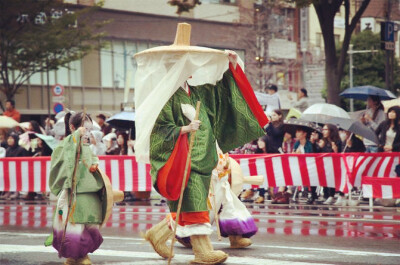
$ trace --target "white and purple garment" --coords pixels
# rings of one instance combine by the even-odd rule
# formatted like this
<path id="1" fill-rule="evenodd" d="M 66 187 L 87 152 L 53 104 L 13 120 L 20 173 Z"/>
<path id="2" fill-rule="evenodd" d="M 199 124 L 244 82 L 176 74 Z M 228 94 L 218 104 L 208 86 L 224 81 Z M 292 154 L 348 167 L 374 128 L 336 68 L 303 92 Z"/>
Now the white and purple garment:
<path id="1" fill-rule="evenodd" d="M 254 235 L 255 235 L 258 229 L 253 218 L 245 206 L 232 191 L 228 180 L 229 174 L 227 174 L 219 179 L 218 175 L 218 171 L 215 169 L 212 174 L 212 184 L 214 188 L 213 194 L 215 194 L 215 206 L 214 204 L 214 200 L 211 196 L 211 203 L 214 209 L 214 207 L 221 210 L 219 214 L 219 221 L 221 236 L 226 237 L 233 235 L 239 235 L 245 238 L 249 238 Z M 213 224 L 215 215 L 214 210 L 211 210 L 210 213 L 210 220 Z"/>
<path id="2" fill-rule="evenodd" d="M 88 253 L 92 253 L 99 248 L 103 241 L 102 235 L 100 234 L 99 225 L 73 224 L 69 222 L 65 234 L 64 242 L 62 242 L 64 228 L 68 210 L 68 194 L 66 190 L 63 190 L 60 195 L 58 200 L 53 223 L 53 240 L 52 245 L 58 252 L 60 257 L 78 259 L 85 257 Z"/>

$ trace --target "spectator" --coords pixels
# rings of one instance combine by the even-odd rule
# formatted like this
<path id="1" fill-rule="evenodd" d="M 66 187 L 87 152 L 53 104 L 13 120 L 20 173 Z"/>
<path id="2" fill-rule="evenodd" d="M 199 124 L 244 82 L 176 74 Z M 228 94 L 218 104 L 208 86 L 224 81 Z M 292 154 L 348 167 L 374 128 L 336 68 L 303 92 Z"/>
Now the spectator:
<path id="1" fill-rule="evenodd" d="M 5 105 L 6 111 L 2 114 L 4 115 L 13 118 L 15 121 L 20 122 L 20 114 L 15 108 L 15 101 L 13 100 L 7 100 Z"/>
<path id="2" fill-rule="evenodd" d="M 97 122 L 99 125 L 104 136 L 110 133 L 111 133 L 112 129 L 110 125 L 109 125 L 105 122 L 106 118 L 106 116 L 104 114 L 100 114 L 96 116 L 97 120 Z"/>
<path id="3" fill-rule="evenodd" d="M 343 131 L 340 132 L 340 137 L 342 140 L 343 153 L 363 152 L 365 152 L 366 149 L 364 145 L 362 140 L 361 140 L 354 134 L 348 131 L 343 130 Z"/>
<path id="4" fill-rule="evenodd" d="M 296 102 L 292 102 L 290 103 L 292 107 L 297 109 L 301 111 L 301 112 L 305 112 L 303 111 L 308 108 L 309 105 L 308 100 L 308 93 L 306 89 L 304 88 L 302 88 L 298 91 L 297 96 L 297 100 Z M 293 100 L 292 99 L 291 95 L 288 95 L 289 100 Z"/>
<path id="5" fill-rule="evenodd" d="M 28 127 L 28 131 L 37 133 L 42 134 L 43 134 L 43 133 L 40 127 L 39 123 L 34 120 L 31 120 L 29 123 Z"/>
<path id="6" fill-rule="evenodd" d="M 253 147 L 253 149 L 255 152 L 252 153 L 267 153 L 267 145 L 268 147 L 267 140 L 267 136 L 263 136 L 258 139 L 256 143 L 257 144 L 255 150 Z M 247 189 L 241 194 L 240 198 L 243 200 L 249 200 L 254 197 L 255 191 L 257 189 Z M 265 189 L 263 188 L 259 188 L 258 191 L 259 191 L 259 195 L 255 201 L 255 203 L 263 203 L 265 199 L 264 197 L 265 195 Z M 255 141 L 252 142 L 252 143 L 253 144 Z"/>
<path id="7" fill-rule="evenodd" d="M 269 145 L 268 146 L 268 153 L 280 153 L 279 149 L 282 147 L 283 137 L 284 137 L 283 124 L 283 116 L 281 111 L 279 110 L 274 110 L 271 114 L 271 122 L 267 125 L 266 130 Z"/>
<path id="8" fill-rule="evenodd" d="M 280 99 L 278 93 L 277 94 L 278 89 L 276 85 L 272 84 L 266 88 L 268 95 L 266 95 L 266 99 L 267 103 L 266 113 L 267 115 L 271 115 L 274 110 L 277 109 L 281 109 Z"/>
<path id="9" fill-rule="evenodd" d="M 337 127 L 331 124 L 325 124 L 322 130 L 322 133 L 323 137 L 318 143 L 314 142 L 314 150 L 319 153 L 337 153 L 341 151 L 341 141 L 339 136 Z M 324 196 L 326 200 L 323 204 L 329 205 L 334 203 L 333 202 L 333 201 L 335 193 L 335 188 L 324 187 Z"/>
<path id="10" fill-rule="evenodd" d="M 294 145 L 294 149 L 293 153 L 302 154 L 309 153 L 313 153 L 314 149 L 312 144 L 309 139 L 309 134 L 308 130 L 304 127 L 299 127 L 296 131 L 296 137 L 297 141 Z M 311 196 L 307 199 L 307 204 L 313 204 L 316 199 L 318 199 L 318 197 L 316 191 L 317 187 L 315 186 L 311 186 Z"/>
<path id="11" fill-rule="evenodd" d="M 103 141 L 105 144 L 107 148 L 106 151 L 106 155 L 116 155 L 120 154 L 118 152 L 117 135 L 114 133 L 110 133 L 103 137 Z"/>
<path id="12" fill-rule="evenodd" d="M 127 155 L 128 153 L 128 144 L 127 146 L 128 138 L 128 134 L 127 136 L 126 132 L 118 132 L 117 135 L 117 140 L 119 155 Z"/>
<path id="13" fill-rule="evenodd" d="M 13 133 L 8 136 L 7 141 L 8 148 L 6 150 L 6 157 L 21 157 L 26 156 L 26 150 L 18 145 L 19 136 L 17 134 Z M 7 192 L 0 198 L 3 199 L 17 199 L 19 196 L 19 192 Z"/>
<path id="14" fill-rule="evenodd" d="M 291 133 L 287 132 L 286 131 L 283 138 L 282 149 L 283 153 L 292 153 L 294 150 L 294 145 L 296 141 L 295 137 L 294 139 Z"/>
<path id="15" fill-rule="evenodd" d="M 50 135 L 54 137 L 55 137 L 55 133 L 54 128 L 55 123 L 54 119 L 52 119 L 48 117 L 47 119 L 46 117 L 45 124 L 45 131 L 46 135 Z"/>
<path id="16" fill-rule="evenodd" d="M 257 148 L 257 140 L 255 140 L 251 142 L 246 144 L 241 148 L 239 153 L 242 154 L 254 154 L 256 152 Z"/>
<path id="17" fill-rule="evenodd" d="M 379 97 L 377 96 L 369 96 L 367 100 L 367 106 L 368 108 L 361 119 L 361 122 L 365 124 L 368 127 L 375 132 L 377 129 L 380 123 L 381 123 L 386 119 L 384 111 L 384 108 Z M 370 153 L 374 153 L 378 152 L 378 146 L 373 142 L 369 140 L 364 138 L 363 142 L 366 148 L 366 152 Z"/>
<path id="18" fill-rule="evenodd" d="M 377 129 L 376 133 L 379 139 L 379 152 L 399 152 L 400 150 L 400 106 L 394 106 L 389 108 L 387 114 L 387 119 L 380 124 Z"/>
<path id="19" fill-rule="evenodd" d="M 53 150 L 49 147 L 45 141 L 38 137 L 36 138 L 35 138 L 37 145 L 35 149 L 34 149 L 31 147 L 29 151 L 30 154 L 32 154 L 32 157 L 51 156 Z M 34 200 L 36 195 L 38 200 L 44 200 L 45 196 L 41 193 L 32 192 L 28 192 L 28 194 L 24 197 L 21 199 L 26 200 Z"/>
<path id="20" fill-rule="evenodd" d="M 106 145 L 102 142 L 102 138 L 103 134 L 101 131 L 91 131 L 90 134 L 90 148 L 94 155 L 98 156 L 107 154 L 106 153 L 107 149 Z"/>

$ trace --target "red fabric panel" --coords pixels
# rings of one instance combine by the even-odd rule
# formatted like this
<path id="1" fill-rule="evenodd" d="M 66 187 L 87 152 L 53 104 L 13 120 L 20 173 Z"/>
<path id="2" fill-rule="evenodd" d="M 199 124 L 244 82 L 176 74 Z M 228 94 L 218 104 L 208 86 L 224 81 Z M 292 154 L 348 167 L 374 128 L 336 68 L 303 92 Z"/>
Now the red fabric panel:
<path id="1" fill-rule="evenodd" d="M 209 212 L 207 211 L 203 211 L 201 212 L 181 212 L 180 215 L 179 221 L 179 225 L 183 226 L 187 225 L 200 224 L 206 223 L 210 223 L 209 214 Z M 172 220 L 176 220 L 176 212 L 172 212 L 170 216 L 174 219 Z"/>
<path id="2" fill-rule="evenodd" d="M 233 66 L 230 62 L 229 67 L 231 72 L 243 96 L 251 110 L 253 114 L 257 120 L 260 126 L 263 128 L 269 121 L 257 99 L 251 86 L 246 76 L 241 68 L 237 63 L 236 68 L 235 70 Z"/>
<path id="3" fill-rule="evenodd" d="M 159 193 L 166 198 L 173 201 L 179 199 L 182 184 L 184 175 L 185 168 L 187 157 L 189 151 L 188 140 L 188 134 L 180 134 L 173 151 L 170 157 L 165 165 L 159 170 L 156 183 Z M 190 163 L 189 166 L 185 186 L 185 188 L 189 179 L 190 171 Z"/>

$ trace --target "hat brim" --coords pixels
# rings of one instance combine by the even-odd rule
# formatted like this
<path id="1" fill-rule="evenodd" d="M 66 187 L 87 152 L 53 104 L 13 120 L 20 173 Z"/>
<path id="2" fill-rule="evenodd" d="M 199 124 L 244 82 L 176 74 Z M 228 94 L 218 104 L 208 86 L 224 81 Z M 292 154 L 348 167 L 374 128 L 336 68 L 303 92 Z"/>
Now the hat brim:
<path id="1" fill-rule="evenodd" d="M 197 46 L 176 45 L 170 45 L 168 46 L 160 46 L 145 50 L 134 55 L 134 57 L 136 57 L 148 54 L 155 53 L 183 53 L 187 52 L 198 53 L 208 53 L 225 54 L 225 52 L 221 50 L 217 50 L 215 49 Z"/>

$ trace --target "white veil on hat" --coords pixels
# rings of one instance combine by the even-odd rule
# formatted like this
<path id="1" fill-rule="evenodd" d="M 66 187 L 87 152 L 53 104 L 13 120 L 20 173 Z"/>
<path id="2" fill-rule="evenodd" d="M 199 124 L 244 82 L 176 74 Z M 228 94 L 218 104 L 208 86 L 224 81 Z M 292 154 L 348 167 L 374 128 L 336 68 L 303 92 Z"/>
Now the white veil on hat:
<path id="1" fill-rule="evenodd" d="M 135 96 L 136 118 L 136 134 L 135 153 L 137 161 L 149 163 L 150 136 L 154 125 L 159 114 L 164 106 L 181 85 L 187 80 L 192 77 L 189 81 L 190 85 L 199 85 L 208 83 L 213 84 L 220 80 L 227 69 L 229 65 L 227 53 L 217 50 L 202 47 L 190 46 L 189 41 L 182 40 L 179 36 L 183 31 L 183 36 L 190 39 L 190 25 L 185 23 L 180 23 L 178 26 L 177 35 L 174 45 L 153 48 L 134 55 L 137 62 L 137 71 L 135 77 Z"/>

